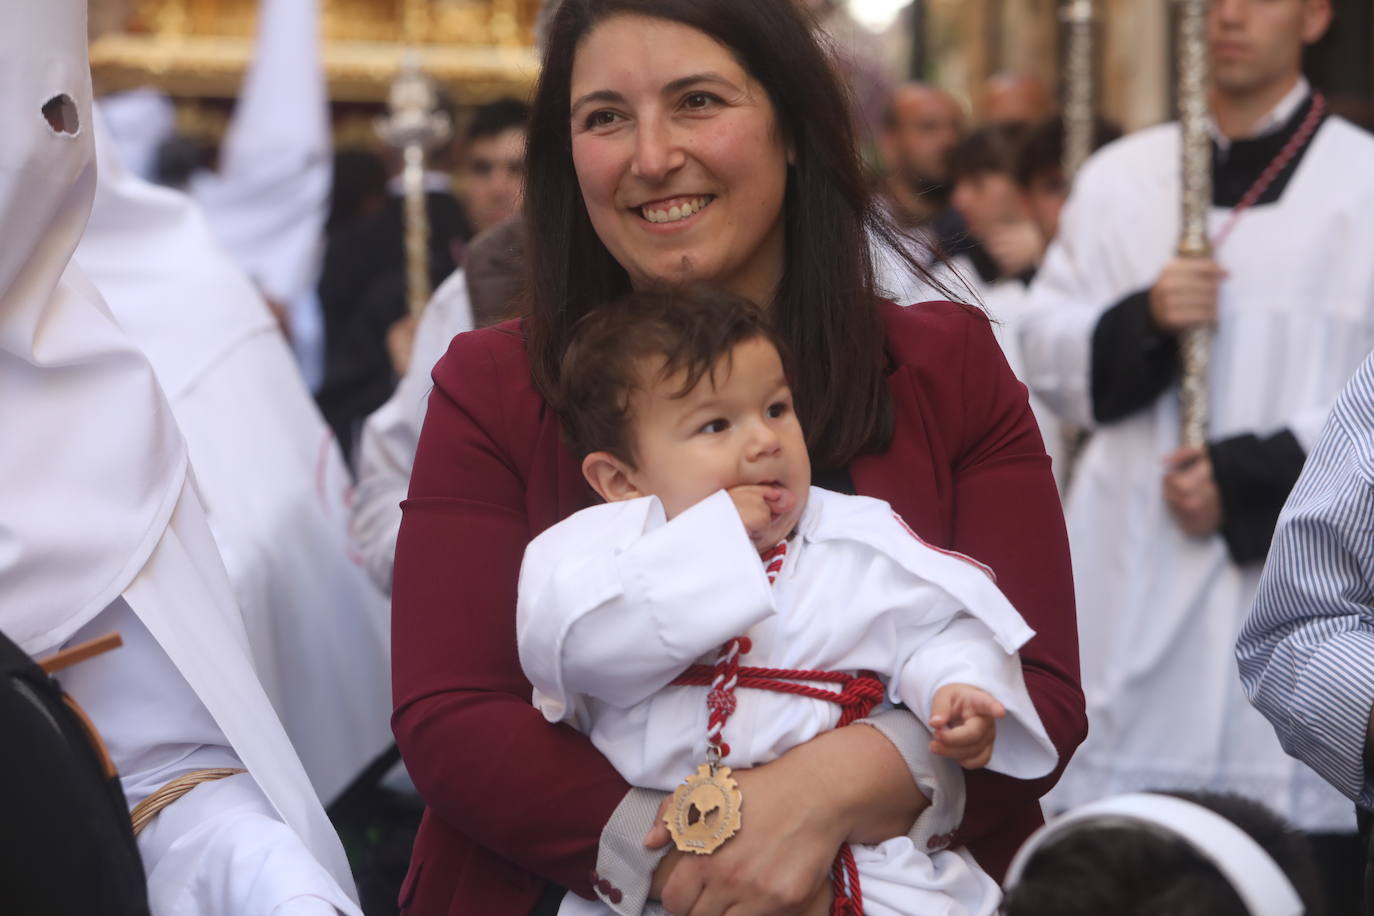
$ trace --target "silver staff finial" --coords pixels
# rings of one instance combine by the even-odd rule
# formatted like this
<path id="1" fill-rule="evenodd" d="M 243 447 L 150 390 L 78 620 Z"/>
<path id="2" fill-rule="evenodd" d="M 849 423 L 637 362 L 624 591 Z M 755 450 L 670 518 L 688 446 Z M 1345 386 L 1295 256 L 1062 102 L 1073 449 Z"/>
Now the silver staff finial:
<path id="1" fill-rule="evenodd" d="M 386 142 L 402 151 L 404 160 L 403 181 L 405 205 L 405 234 L 407 301 L 411 313 L 417 315 L 423 310 L 431 291 L 428 262 L 428 239 L 429 231 L 424 182 L 426 152 L 442 145 L 452 136 L 453 127 L 450 115 L 438 108 L 438 94 L 433 82 L 423 73 L 419 51 L 412 49 L 404 55 L 398 75 L 390 87 L 387 117 L 377 119 L 376 130 Z"/>

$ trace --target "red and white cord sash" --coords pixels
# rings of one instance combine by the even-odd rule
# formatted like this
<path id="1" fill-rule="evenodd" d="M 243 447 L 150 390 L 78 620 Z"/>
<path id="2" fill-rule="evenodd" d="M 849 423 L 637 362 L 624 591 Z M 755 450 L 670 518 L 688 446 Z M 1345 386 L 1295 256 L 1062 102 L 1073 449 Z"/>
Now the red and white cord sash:
<path id="1" fill-rule="evenodd" d="M 758 689 L 810 697 L 842 706 L 838 726 L 845 726 L 867 715 L 884 698 L 884 687 L 873 672 L 849 673 L 799 669 L 778 669 L 740 666 L 740 658 L 752 650 L 751 640 L 745 635 L 730 640 L 722 647 L 714 665 L 693 665 L 670 683 L 675 686 L 708 686 L 708 757 L 715 763 L 729 755 L 730 747 L 723 739 L 723 728 L 736 707 L 735 691 L 739 688 Z M 862 897 L 857 866 L 848 843 L 842 845 L 832 867 L 834 894 L 831 916 L 862 916 Z M 771 585 L 783 566 L 787 550 L 787 542 L 783 541 L 761 556 Z M 839 691 L 807 682 L 841 685 Z"/>

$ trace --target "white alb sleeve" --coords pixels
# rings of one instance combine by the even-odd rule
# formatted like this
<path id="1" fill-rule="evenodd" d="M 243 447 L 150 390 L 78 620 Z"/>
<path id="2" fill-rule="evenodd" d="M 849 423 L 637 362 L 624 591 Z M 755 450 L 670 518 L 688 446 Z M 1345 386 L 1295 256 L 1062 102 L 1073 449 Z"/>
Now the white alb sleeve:
<path id="1" fill-rule="evenodd" d="M 535 687 L 535 702 L 552 722 L 569 717 L 577 695 L 592 696 L 624 709 L 660 690 L 696 659 L 775 613 L 770 587 L 758 553 L 750 542 L 729 494 L 720 491 L 665 523 L 656 497 L 598 506 L 580 512 L 538 536 L 527 549 L 521 571 L 517 613 L 517 639 L 522 666 Z"/>

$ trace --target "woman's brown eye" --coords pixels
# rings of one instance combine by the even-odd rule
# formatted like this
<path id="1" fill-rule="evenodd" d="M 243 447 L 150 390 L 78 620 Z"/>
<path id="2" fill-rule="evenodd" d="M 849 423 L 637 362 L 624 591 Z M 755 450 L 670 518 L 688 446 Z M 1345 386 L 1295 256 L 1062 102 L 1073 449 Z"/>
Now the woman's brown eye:
<path id="1" fill-rule="evenodd" d="M 616 116 L 614 112 L 602 110 L 591 113 L 586 120 L 586 126 L 590 128 L 606 126 L 614 122 Z"/>

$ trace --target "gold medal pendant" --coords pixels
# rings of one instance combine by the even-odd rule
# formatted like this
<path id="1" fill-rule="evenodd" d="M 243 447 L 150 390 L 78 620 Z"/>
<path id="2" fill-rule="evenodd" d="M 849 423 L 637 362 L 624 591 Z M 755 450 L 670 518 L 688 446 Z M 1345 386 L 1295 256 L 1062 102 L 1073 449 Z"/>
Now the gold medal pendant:
<path id="1" fill-rule="evenodd" d="M 741 820 L 742 794 L 728 767 L 718 765 L 713 768 L 708 762 L 699 766 L 696 774 L 687 778 L 674 792 L 672 805 L 664 819 L 678 851 L 699 854 L 711 854 L 740 829 Z"/>

